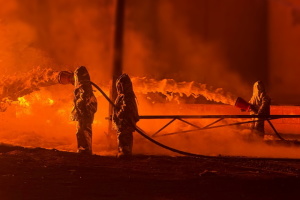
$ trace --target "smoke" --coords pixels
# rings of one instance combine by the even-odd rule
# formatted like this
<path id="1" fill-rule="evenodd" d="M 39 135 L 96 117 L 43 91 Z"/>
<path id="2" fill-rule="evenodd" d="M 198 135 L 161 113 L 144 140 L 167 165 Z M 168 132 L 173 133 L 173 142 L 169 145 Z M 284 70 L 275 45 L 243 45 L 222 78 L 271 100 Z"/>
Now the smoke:
<path id="1" fill-rule="evenodd" d="M 26 72 L 37 66 L 44 68 L 50 67 L 56 70 L 73 70 L 78 66 L 83 65 L 89 68 L 94 77 L 100 81 L 109 81 L 111 72 L 110 68 L 112 61 L 112 45 L 114 10 L 114 1 L 110 1 L 106 0 L 102 1 L 94 0 L 88 2 L 80 0 L 75 1 L 67 0 L 61 1 L 17 0 L 7 1 L 1 0 L 0 17 L 0 44 L 0 70 L 6 74 L 12 74 L 16 72 Z"/>
<path id="2" fill-rule="evenodd" d="M 157 80 L 166 79 L 174 79 L 180 82 L 185 81 L 189 82 L 193 81 L 209 85 L 229 91 L 240 96 L 247 96 L 251 95 L 251 88 L 238 73 L 237 71 L 232 70 L 224 48 L 218 40 L 209 39 L 205 33 L 203 22 L 203 16 L 199 13 L 198 9 L 205 9 L 200 1 L 194 2 L 198 6 L 197 9 L 198 16 L 191 17 L 193 13 L 184 13 L 186 12 L 194 12 L 193 5 L 184 3 L 179 1 L 157 1 L 155 2 L 146 0 L 141 2 L 133 1 L 129 1 L 128 12 L 126 24 L 125 41 L 124 69 L 130 75 L 141 77 L 153 78 Z M 140 12 L 141 8 L 147 7 L 152 12 Z"/>

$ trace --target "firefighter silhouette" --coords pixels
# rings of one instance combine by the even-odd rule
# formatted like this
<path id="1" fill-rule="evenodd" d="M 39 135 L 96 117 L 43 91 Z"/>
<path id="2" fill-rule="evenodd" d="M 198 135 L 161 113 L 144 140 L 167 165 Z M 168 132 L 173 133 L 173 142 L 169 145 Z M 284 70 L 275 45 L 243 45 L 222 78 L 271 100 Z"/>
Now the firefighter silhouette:
<path id="1" fill-rule="evenodd" d="M 265 132 L 264 127 L 264 118 L 265 118 L 270 115 L 270 109 L 271 99 L 267 94 L 265 90 L 265 88 L 262 82 L 258 81 L 254 83 L 253 88 L 253 94 L 249 102 L 251 104 L 252 104 L 251 108 L 251 112 L 250 114 L 263 116 L 261 117 L 263 118 L 253 118 L 260 121 L 253 122 L 251 126 L 252 126 L 252 130 L 261 137 L 264 137 Z"/>
<path id="2" fill-rule="evenodd" d="M 123 74 L 117 79 L 116 83 L 117 93 L 117 97 L 115 101 L 115 106 L 113 112 L 112 118 L 114 127 L 117 131 L 118 153 L 118 157 L 126 157 L 132 155 L 133 137 L 133 133 L 135 130 L 136 124 L 139 120 L 138 110 L 137 106 L 135 92 L 134 94 L 132 83 L 130 78 L 127 74 Z"/>
<path id="3" fill-rule="evenodd" d="M 78 148 L 78 152 L 86 154 L 92 154 L 92 124 L 94 119 L 94 115 L 97 110 L 97 100 L 93 93 L 92 86 L 90 82 L 90 78 L 89 74 L 87 70 L 84 66 L 79 66 L 74 72 L 74 77 L 75 81 L 74 83 L 75 87 L 74 94 L 74 106 L 71 114 L 71 118 L 73 121 L 77 121 L 77 132 L 76 132 Z"/>

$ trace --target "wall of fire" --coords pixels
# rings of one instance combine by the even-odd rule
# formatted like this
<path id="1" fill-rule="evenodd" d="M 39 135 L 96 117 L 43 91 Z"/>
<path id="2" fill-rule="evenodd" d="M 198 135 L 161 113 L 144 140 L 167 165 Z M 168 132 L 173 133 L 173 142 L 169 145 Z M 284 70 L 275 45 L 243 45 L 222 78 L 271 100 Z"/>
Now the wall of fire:
<path id="1" fill-rule="evenodd" d="M 299 104 L 300 100 L 298 96 L 300 87 L 297 87 L 300 61 L 298 54 L 300 23 L 299 10 L 300 2 L 296 0 L 193 0 L 186 1 L 179 0 L 126 0 L 126 10 L 124 40 L 124 71 L 133 76 L 145 76 L 158 79 L 167 78 L 173 78 L 178 81 L 197 81 L 215 87 L 220 87 L 246 99 L 250 99 L 252 83 L 258 79 L 262 80 L 266 83 L 274 104 Z M 113 52 L 113 42 L 115 7 L 115 0 L 43 0 L 0 0 L 1 5 L 0 12 L 0 54 L 1 70 L 7 74 L 14 73 L 18 71 L 27 71 L 35 66 L 48 66 L 60 70 L 73 70 L 79 65 L 86 65 L 91 72 L 94 83 L 106 83 L 110 80 Z"/>

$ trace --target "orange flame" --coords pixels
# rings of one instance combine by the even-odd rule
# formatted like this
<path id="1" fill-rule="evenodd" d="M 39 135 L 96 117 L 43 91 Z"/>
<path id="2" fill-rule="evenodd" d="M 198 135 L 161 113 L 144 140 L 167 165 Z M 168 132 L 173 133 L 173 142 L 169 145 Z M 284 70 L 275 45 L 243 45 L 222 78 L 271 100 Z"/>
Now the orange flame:
<path id="1" fill-rule="evenodd" d="M 141 77 L 133 77 L 132 80 L 134 87 L 135 92 L 138 93 L 146 94 L 150 92 L 158 92 L 166 95 L 168 100 L 172 100 L 174 97 L 174 93 L 178 93 L 182 96 L 184 94 L 188 96 L 192 96 L 196 98 L 200 96 L 204 96 L 207 100 L 211 101 L 220 102 L 225 104 L 234 105 L 236 97 L 230 93 L 225 91 L 221 88 L 214 89 L 213 87 L 208 86 L 205 84 L 198 83 L 194 81 L 188 82 L 177 82 L 173 79 L 165 79 L 161 80 L 149 79 L 145 77 L 139 78 Z"/>
<path id="2" fill-rule="evenodd" d="M 0 82 L 0 102 L 4 102 L 15 101 L 19 99 L 17 98 L 24 96 L 40 89 L 40 87 L 44 87 L 54 85 L 54 84 L 58 84 L 57 76 L 59 72 L 57 72 L 49 68 L 47 69 L 43 69 L 39 67 L 38 67 L 25 74 L 16 75 L 7 77 L 3 77 Z"/>

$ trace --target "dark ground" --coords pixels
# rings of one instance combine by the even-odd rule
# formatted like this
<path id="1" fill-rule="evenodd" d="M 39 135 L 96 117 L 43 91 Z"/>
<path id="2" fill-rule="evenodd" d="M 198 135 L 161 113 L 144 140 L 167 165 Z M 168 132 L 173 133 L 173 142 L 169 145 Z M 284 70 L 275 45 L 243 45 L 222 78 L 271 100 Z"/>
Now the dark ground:
<path id="1" fill-rule="evenodd" d="M 282 200 L 291 199 L 299 199 L 300 191 L 300 160 L 290 159 L 263 159 L 231 157 L 200 158 L 136 155 L 131 161 L 119 160 L 115 157 L 99 156 L 86 156 L 73 153 L 38 148 L 32 149 L 10 146 L 1 144 L 0 149 L 0 200 L 17 199 L 70 199 L 74 200 L 81 199 L 87 200 L 92 199 L 155 199 L 159 200 L 180 199 L 205 199 L 239 200 L 244 199 L 255 200 L 260 199 L 269 200 L 278 199 Z"/>

